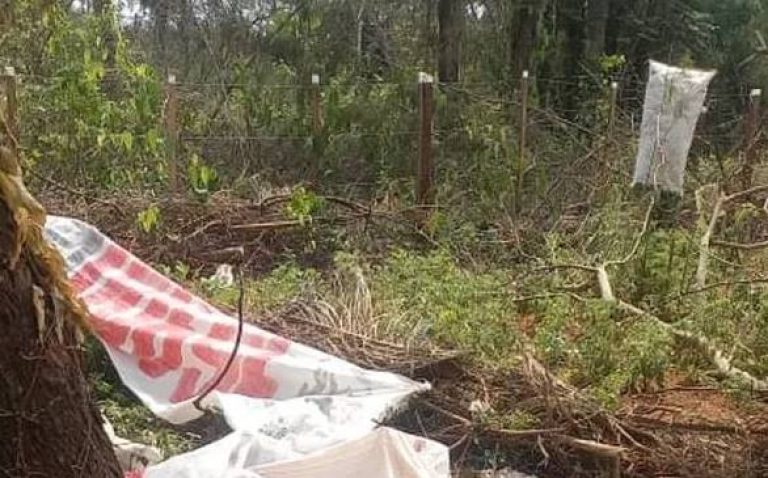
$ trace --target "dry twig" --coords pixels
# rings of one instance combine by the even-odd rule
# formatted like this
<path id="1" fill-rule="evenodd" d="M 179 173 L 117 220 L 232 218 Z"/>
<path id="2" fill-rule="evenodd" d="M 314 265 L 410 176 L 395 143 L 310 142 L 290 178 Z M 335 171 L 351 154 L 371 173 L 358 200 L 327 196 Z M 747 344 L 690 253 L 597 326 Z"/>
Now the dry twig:
<path id="1" fill-rule="evenodd" d="M 696 275 L 696 288 L 699 289 L 705 288 L 708 271 L 708 266 L 710 254 L 710 246 L 715 244 L 712 239 L 714 234 L 722 211 L 728 204 L 743 198 L 748 197 L 759 192 L 768 191 L 768 185 L 761 185 L 728 195 L 724 194 L 720 194 L 713 208 L 711 216 L 706 230 L 700 240 L 699 258 Z M 745 249 L 750 249 L 762 247 L 762 245 L 750 246 L 752 245 L 741 245 L 727 244 L 720 243 L 720 245 L 728 245 L 728 247 L 735 247 Z"/>

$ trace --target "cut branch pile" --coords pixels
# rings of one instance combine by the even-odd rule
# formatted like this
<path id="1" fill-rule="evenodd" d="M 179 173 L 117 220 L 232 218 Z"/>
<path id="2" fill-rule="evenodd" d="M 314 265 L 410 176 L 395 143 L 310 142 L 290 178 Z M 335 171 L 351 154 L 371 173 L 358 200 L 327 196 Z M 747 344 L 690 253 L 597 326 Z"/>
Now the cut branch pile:
<path id="1" fill-rule="evenodd" d="M 110 200 L 120 211 L 121 220 L 115 220 L 115 210 L 104 206 L 103 202 L 94 202 L 92 198 L 73 194 L 49 194 L 40 196 L 50 214 L 71 216 L 98 225 L 100 229 L 133 253 L 147 262 L 170 264 L 181 261 L 196 269 L 202 268 L 211 273 L 218 263 L 229 261 L 228 251 L 242 247 L 244 251 L 243 270 L 258 272 L 270 270 L 276 257 L 283 253 L 306 249 L 308 227 L 321 228 L 325 226 L 341 226 L 360 234 L 375 226 L 379 240 L 411 238 L 417 245 L 433 241 L 409 220 L 415 210 L 392 210 L 332 196 L 317 197 L 326 205 L 320 214 L 308 220 L 293 219 L 285 210 L 292 197 L 288 194 L 276 194 L 257 202 L 239 199 L 226 195 L 215 196 L 205 203 L 176 198 L 157 200 L 148 197 Z M 146 233 L 141 231 L 136 222 L 139 213 L 154 205 L 160 212 L 156 230 Z"/>
<path id="2" fill-rule="evenodd" d="M 728 421 L 721 423 L 713 422 L 713 417 L 692 413 L 685 423 L 657 421 L 656 395 L 633 398 L 632 408 L 610 412 L 573 387 L 557 378 L 530 355 L 526 353 L 519 368 L 505 373 L 465 367 L 461 375 L 437 380 L 435 390 L 417 401 L 414 411 L 408 411 L 394 422 L 398 427 L 442 441 L 451 447 L 455 465 L 460 468 L 472 457 L 482 456 L 488 450 L 504 452 L 512 468 L 541 477 L 577 476 L 698 476 L 709 477 L 732 476 L 758 476 L 768 470 L 768 458 L 763 449 L 768 442 L 764 424 L 752 423 L 754 419 L 734 413 L 726 418 L 744 426 L 735 427 Z M 537 418 L 537 423 L 514 428 L 492 417 L 522 413 Z M 721 391 L 713 391 L 722 402 L 728 401 Z M 765 416 L 765 409 L 754 416 Z"/>

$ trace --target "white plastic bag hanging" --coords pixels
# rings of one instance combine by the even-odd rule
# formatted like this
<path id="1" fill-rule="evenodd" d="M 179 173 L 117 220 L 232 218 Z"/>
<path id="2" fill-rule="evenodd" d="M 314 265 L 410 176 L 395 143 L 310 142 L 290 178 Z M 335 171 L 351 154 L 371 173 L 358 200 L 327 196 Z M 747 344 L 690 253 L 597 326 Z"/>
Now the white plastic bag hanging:
<path id="1" fill-rule="evenodd" d="M 640 138 L 633 181 L 633 184 L 642 184 L 658 188 L 662 190 L 682 194 L 685 168 L 697 121 L 701 113 L 709 84 L 716 71 L 704 71 L 674 67 L 650 60 L 650 72 L 646 90 Z"/>

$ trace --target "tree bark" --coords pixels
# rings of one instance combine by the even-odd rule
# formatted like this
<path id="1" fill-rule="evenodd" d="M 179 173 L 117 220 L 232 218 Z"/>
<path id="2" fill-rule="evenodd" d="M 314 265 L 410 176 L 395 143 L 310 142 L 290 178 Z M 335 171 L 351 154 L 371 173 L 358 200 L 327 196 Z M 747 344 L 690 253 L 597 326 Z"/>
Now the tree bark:
<path id="1" fill-rule="evenodd" d="M 463 0 L 439 0 L 438 9 L 438 77 L 440 82 L 458 82 L 460 79 L 462 42 L 465 16 Z"/>
<path id="2" fill-rule="evenodd" d="M 532 0 L 525 6 L 521 6 L 512 12 L 509 29 L 510 49 L 511 80 L 513 84 L 520 80 L 523 71 L 532 69 L 532 59 L 538 40 L 540 20 L 547 2 L 546 0 Z"/>
<path id="3" fill-rule="evenodd" d="M 367 72 L 369 77 L 384 76 L 389 72 L 392 65 L 392 50 L 387 21 L 381 19 L 375 7 L 367 9 L 363 12 L 362 39 L 362 48 L 367 64 Z"/>
<path id="4" fill-rule="evenodd" d="M 105 50 L 105 67 L 106 71 L 102 83 L 102 90 L 104 94 L 111 98 L 115 98 L 118 94 L 119 87 L 117 69 L 117 57 L 118 39 L 114 16 L 115 12 L 112 0 L 94 0 L 94 10 L 99 19 L 101 26 L 101 34 L 104 44 Z"/>
<path id="5" fill-rule="evenodd" d="M 16 206 L 4 196 L 8 190 L 0 184 L 0 477 L 38 477 L 75 478 L 80 477 L 117 478 L 122 475 L 111 444 L 103 428 L 101 417 L 91 399 L 87 382 L 82 369 L 75 325 L 62 317 L 69 309 L 62 297 L 68 295 L 57 287 L 55 275 L 64 273 L 51 267 L 51 250 L 43 248 L 40 225 L 19 225 L 30 221 L 22 219 L 17 224 Z M 24 228 L 26 241 L 15 261 L 20 228 Z"/>
<path id="6" fill-rule="evenodd" d="M 606 31 L 610 8 L 611 0 L 588 0 L 587 6 L 586 23 L 586 43 L 585 54 L 586 58 L 593 61 L 597 60 L 605 53 L 606 35 Z"/>
<path id="7" fill-rule="evenodd" d="M 170 71 L 168 47 L 168 29 L 170 18 L 170 8 L 166 1 L 161 0 L 156 4 L 154 12 L 154 28 L 155 40 L 159 50 L 159 60 L 164 77 L 167 77 Z"/>
<path id="8" fill-rule="evenodd" d="M 0 0 L 0 27 L 9 27 L 13 25 L 14 11 L 15 4 L 14 0 Z"/>
<path id="9" fill-rule="evenodd" d="M 561 75 L 571 80 L 560 90 L 560 106 L 566 111 L 565 116 L 573 120 L 574 113 L 581 108 L 583 96 L 577 77 L 583 75 L 583 64 L 585 40 L 584 36 L 585 30 L 583 12 L 580 3 L 568 0 L 561 0 L 558 17 L 559 27 L 563 32 L 564 56 Z"/>
<path id="10" fill-rule="evenodd" d="M 434 28 L 436 4 L 435 0 L 424 0 L 423 10 L 422 41 L 423 45 L 422 60 L 422 70 L 426 72 L 433 72 L 436 55 L 434 50 L 437 43 L 435 40 L 435 30 Z"/>

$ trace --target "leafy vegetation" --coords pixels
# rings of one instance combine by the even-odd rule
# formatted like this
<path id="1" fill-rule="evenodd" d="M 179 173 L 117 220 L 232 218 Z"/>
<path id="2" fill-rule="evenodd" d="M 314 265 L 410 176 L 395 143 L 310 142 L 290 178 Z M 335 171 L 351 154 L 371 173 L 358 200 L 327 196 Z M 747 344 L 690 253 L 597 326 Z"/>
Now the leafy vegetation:
<path id="1" fill-rule="evenodd" d="M 139 196 L 148 201 L 127 219 L 134 243 L 166 244 L 182 221 L 165 211 L 172 165 L 183 178 L 182 194 L 170 199 L 208 208 L 237 196 L 256 212 L 273 201 L 280 209 L 241 242 L 250 258 L 286 240 L 272 267 L 246 279 L 246 310 L 253 316 L 274 311 L 299 298 L 314 298 L 336 308 L 341 326 L 400 342 L 461 350 L 474 365 L 498 369 L 514 368 L 522 353 L 530 351 L 553 373 L 614 411 L 633 393 L 663 388 L 671 378 L 749 391 L 712 362 L 712 350 L 755 378 L 768 376 L 768 292 L 765 285 L 765 190 L 725 206 L 714 230 L 705 284 L 697 285 L 703 246 L 718 195 L 767 183 L 761 143 L 744 137 L 747 92 L 768 80 L 763 46 L 767 5 L 762 1 L 709 1 L 558 0 L 386 2 L 295 0 L 274 2 L 194 0 L 59 2 L 28 0 L 0 13 L 0 64 L 17 68 L 20 129 L 26 176 L 36 190 L 66 190 L 86 199 Z M 648 59 L 718 70 L 692 149 L 682 198 L 629 188 Z M 105 370 L 106 358 L 93 351 L 97 396 L 119 434 L 177 453 L 195 445 L 189 436 L 161 428 Z M 438 73 L 434 96 L 435 205 L 415 205 L 414 172 L 419 149 L 419 97 L 416 78 L 419 72 Z M 216 303 L 234 307 L 238 288 L 211 280 L 186 263 L 190 250 L 167 250 L 160 270 Z M 540 426 L 539 418 L 522 409 L 505 413 L 489 410 L 480 421 L 513 431 Z M 218 209 L 222 235 L 239 240 L 226 226 L 239 218 Z M 529 71 L 524 119 L 521 98 L 523 71 Z M 172 94 L 179 100 L 178 115 L 168 107 Z M 598 280 L 604 271 L 612 297 Z M 169 72 L 178 78 L 175 86 L 166 83 Z M 178 139 L 169 123 L 178 122 Z"/>

